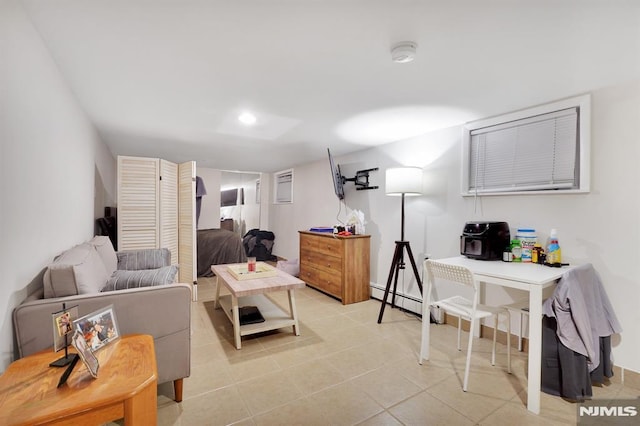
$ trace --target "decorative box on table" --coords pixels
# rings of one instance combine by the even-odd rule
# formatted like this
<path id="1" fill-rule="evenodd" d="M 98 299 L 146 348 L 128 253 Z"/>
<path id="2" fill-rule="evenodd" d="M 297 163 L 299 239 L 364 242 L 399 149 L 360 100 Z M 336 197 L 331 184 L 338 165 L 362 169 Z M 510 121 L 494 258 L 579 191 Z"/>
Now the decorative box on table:
<path id="1" fill-rule="evenodd" d="M 247 264 L 239 264 L 229 265 L 228 268 L 229 273 L 236 279 L 241 281 L 244 280 L 273 277 L 277 275 L 277 272 L 274 267 L 263 262 L 257 262 L 255 271 L 249 272 Z"/>

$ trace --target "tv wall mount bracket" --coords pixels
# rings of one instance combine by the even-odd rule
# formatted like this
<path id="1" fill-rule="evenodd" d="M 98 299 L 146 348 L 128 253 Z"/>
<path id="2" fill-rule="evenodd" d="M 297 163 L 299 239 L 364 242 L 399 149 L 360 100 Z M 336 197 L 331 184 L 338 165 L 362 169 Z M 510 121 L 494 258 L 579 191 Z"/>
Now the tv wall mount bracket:
<path id="1" fill-rule="evenodd" d="M 347 178 L 342 175 L 342 183 L 350 182 L 354 182 L 355 186 L 356 186 L 356 190 L 365 190 L 378 189 L 380 186 L 371 186 L 369 182 L 369 172 L 376 171 L 379 169 L 377 168 L 373 168 L 362 170 L 357 171 L 355 176 L 352 178 Z"/>

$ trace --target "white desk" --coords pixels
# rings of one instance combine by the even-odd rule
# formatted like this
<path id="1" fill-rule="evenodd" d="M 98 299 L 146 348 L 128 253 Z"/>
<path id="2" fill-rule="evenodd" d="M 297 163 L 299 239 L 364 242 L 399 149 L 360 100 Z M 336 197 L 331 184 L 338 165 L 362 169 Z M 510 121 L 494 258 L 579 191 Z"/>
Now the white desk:
<path id="1" fill-rule="evenodd" d="M 471 270 L 479 282 L 486 283 L 524 290 L 529 293 L 529 311 L 530 315 L 529 334 L 527 406 L 528 410 L 536 414 L 540 413 L 541 358 L 542 344 L 542 312 L 543 290 L 548 287 L 554 285 L 561 276 L 573 266 L 565 266 L 561 268 L 555 268 L 529 263 L 511 263 L 499 261 L 485 261 L 469 259 L 463 256 L 434 260 L 446 264 L 463 266 Z M 425 293 L 423 304 L 423 333 L 426 337 L 421 350 L 425 360 L 429 358 L 429 332 L 430 324 L 428 307 L 432 296 Z"/>

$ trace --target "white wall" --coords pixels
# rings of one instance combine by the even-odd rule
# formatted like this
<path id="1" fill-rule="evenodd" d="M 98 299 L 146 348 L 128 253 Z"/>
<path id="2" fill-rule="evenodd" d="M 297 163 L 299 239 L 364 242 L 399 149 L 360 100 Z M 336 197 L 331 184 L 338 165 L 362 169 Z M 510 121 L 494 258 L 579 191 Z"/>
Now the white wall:
<path id="1" fill-rule="evenodd" d="M 271 184 L 272 174 L 268 173 L 260 173 L 260 193 L 259 224 L 262 229 L 267 229 L 270 225 L 270 210 Z"/>
<path id="2" fill-rule="evenodd" d="M 117 203 L 117 162 L 105 144 L 101 143 L 96 145 L 95 162 L 95 174 L 94 215 L 96 219 L 104 216 L 104 207 L 116 207 Z"/>
<path id="3" fill-rule="evenodd" d="M 2 56 L 0 74 L 0 150 L 0 197 L 2 201 L 0 223 L 1 246 L 0 259 L 3 278 L 0 287 L 0 369 L 4 370 L 13 358 L 12 310 L 26 297 L 26 289 L 58 252 L 92 237 L 94 226 L 94 186 L 96 169 L 103 170 L 103 178 L 114 171 L 106 171 L 113 162 L 100 146 L 100 160 L 96 163 L 96 152 L 101 143 L 94 128 L 85 116 L 24 11 L 20 2 L 8 0 L 0 2 L 0 49 Z M 114 194 L 115 180 L 104 190 Z"/>
<path id="4" fill-rule="evenodd" d="M 363 210 L 367 221 L 366 230 L 371 236 L 371 284 L 385 288 L 395 244 L 400 235 L 400 198 L 384 196 L 384 169 L 402 165 L 424 167 L 427 187 L 425 196 L 406 199 L 406 235 L 421 270 L 425 253 L 436 259 L 459 254 L 459 237 L 465 222 L 472 220 L 506 220 L 513 230 L 521 226 L 535 227 L 542 242 L 546 239 L 551 228 L 557 228 L 564 257 L 575 263 L 591 262 L 602 276 L 606 289 L 624 329 L 622 335 L 615 339 L 613 352 L 616 364 L 640 372 L 640 309 L 640 283 L 636 267 L 640 262 L 638 249 L 640 208 L 637 185 L 640 180 L 637 164 L 639 151 L 636 133 L 637 122 L 640 117 L 640 80 L 623 86 L 592 91 L 592 111 L 591 190 L 590 194 L 505 196 L 486 197 L 475 199 L 460 197 L 462 128 L 458 127 L 336 158 L 346 176 L 351 177 L 357 169 L 377 167 L 381 170 L 371 173 L 371 183 L 381 185 L 379 190 L 357 191 L 352 183 L 346 183 L 346 204 L 348 208 Z M 298 258 L 298 231 L 319 225 L 331 225 L 337 222 L 338 202 L 333 192 L 327 160 L 294 167 L 294 203 L 290 205 L 270 205 L 270 228 L 276 235 L 276 254 L 289 258 Z M 487 292 L 488 303 L 500 303 L 521 298 L 524 294 L 489 285 Z M 400 291 L 419 299 L 419 291 L 409 267 L 399 283 Z M 338 217 L 344 221 L 344 210 Z"/>

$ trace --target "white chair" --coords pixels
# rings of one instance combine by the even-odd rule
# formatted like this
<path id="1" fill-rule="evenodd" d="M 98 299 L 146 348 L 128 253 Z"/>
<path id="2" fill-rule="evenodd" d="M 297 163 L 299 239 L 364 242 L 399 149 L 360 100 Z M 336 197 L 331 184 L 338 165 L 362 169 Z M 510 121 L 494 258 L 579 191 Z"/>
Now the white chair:
<path id="1" fill-rule="evenodd" d="M 528 319 L 529 317 L 529 300 L 521 300 L 508 305 L 504 305 L 505 308 L 509 310 L 511 314 L 515 314 L 519 315 L 519 322 L 518 345 L 518 351 L 523 351 L 523 332 L 525 317 Z"/>
<path id="2" fill-rule="evenodd" d="M 496 340 L 499 314 L 504 314 L 507 319 L 507 341 L 510 342 L 510 315 L 509 310 L 503 307 L 494 307 L 483 305 L 478 303 L 479 286 L 472 272 L 465 267 L 445 264 L 430 260 L 425 260 L 424 268 L 427 273 L 428 283 L 424 291 L 423 302 L 423 319 L 421 352 L 419 361 L 421 365 L 423 359 L 428 359 L 429 343 L 429 311 L 431 306 L 436 306 L 453 315 L 458 316 L 458 350 L 461 350 L 461 318 L 471 321 L 463 386 L 463 391 L 467 392 L 473 337 L 473 331 L 478 321 L 488 317 L 494 316 L 494 329 L 491 365 L 495 365 Z M 451 282 L 458 283 L 473 289 L 473 301 L 460 296 L 455 296 L 440 300 L 430 301 L 430 295 L 436 279 L 446 280 Z M 511 373 L 511 365 L 510 344 L 507 344 L 507 354 L 508 372 Z"/>

